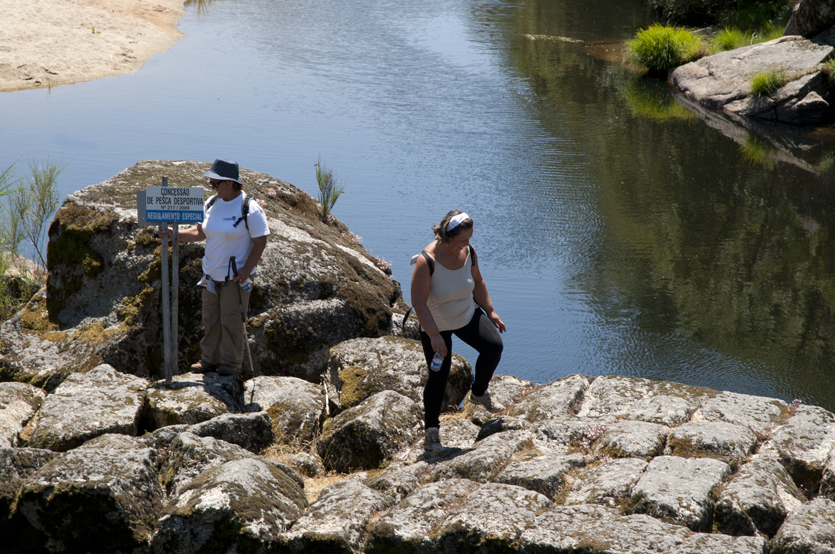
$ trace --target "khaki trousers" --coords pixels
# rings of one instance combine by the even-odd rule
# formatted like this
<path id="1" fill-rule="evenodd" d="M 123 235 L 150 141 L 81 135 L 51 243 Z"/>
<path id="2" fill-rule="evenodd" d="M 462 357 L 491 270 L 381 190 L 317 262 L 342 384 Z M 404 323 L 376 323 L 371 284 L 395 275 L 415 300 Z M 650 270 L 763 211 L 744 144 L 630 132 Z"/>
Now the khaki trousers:
<path id="1" fill-rule="evenodd" d="M 243 291 L 238 284 L 232 282 L 218 286 L 216 281 L 216 295 L 204 289 L 202 293 L 202 319 L 205 335 L 201 342 L 202 356 L 202 362 L 238 373 L 242 366 L 244 351 L 244 333 L 241 315 L 241 302 L 243 306 L 243 314 L 248 313 L 248 303 L 251 291 Z M 240 301 L 238 295 L 240 290 Z"/>

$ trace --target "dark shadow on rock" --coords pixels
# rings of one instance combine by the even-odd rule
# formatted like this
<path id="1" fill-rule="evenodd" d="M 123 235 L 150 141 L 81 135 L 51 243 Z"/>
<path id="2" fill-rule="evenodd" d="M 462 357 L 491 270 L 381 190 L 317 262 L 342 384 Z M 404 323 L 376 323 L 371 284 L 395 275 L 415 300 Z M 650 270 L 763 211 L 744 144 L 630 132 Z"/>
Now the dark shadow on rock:
<path id="1" fill-rule="evenodd" d="M 800 128 L 794 125 L 762 121 L 708 108 L 674 90 L 671 94 L 679 103 L 688 109 L 709 126 L 739 144 L 745 158 L 751 162 L 773 167 L 779 162 L 788 163 L 812 173 L 823 173 L 832 167 L 833 161 L 831 155 L 826 154 L 820 141 L 810 138 L 813 129 Z"/>

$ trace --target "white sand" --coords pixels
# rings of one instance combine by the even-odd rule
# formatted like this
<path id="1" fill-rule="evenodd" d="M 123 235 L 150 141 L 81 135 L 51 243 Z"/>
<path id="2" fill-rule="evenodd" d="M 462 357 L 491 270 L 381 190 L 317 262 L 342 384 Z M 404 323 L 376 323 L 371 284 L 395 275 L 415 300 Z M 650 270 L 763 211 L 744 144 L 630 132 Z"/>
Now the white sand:
<path id="1" fill-rule="evenodd" d="M 179 20 L 185 13 L 183 7 L 186 0 L 0 0 L 0 91 L 7 91 L 54 86 L 80 82 L 138 71 L 151 55 L 165 51 L 185 35 L 175 29 Z"/>

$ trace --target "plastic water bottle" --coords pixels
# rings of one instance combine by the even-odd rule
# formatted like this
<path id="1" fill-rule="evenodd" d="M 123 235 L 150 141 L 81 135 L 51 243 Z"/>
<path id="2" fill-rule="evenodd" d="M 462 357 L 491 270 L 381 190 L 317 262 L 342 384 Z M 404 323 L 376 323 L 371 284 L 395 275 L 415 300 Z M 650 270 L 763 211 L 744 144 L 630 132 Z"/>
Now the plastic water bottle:
<path id="1" fill-rule="evenodd" d="M 246 281 L 240 284 L 242 290 L 247 292 L 251 291 L 253 287 L 253 283 L 251 279 L 248 278 Z"/>
<path id="2" fill-rule="evenodd" d="M 444 357 L 440 353 L 436 352 L 433 357 L 430 367 L 431 371 L 439 371 L 443 362 Z"/>

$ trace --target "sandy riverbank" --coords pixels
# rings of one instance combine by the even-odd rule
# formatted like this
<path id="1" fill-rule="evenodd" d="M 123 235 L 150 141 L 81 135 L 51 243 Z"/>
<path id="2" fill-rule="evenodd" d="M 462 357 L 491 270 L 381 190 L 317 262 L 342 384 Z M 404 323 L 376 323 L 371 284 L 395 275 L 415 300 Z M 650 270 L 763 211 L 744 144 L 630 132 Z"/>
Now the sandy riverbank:
<path id="1" fill-rule="evenodd" d="M 0 92 L 53 86 L 80 82 L 138 71 L 151 55 L 164 51 L 184 36 L 175 27 L 185 12 L 183 8 L 186 0 L 1 0 L 0 8 Z"/>

